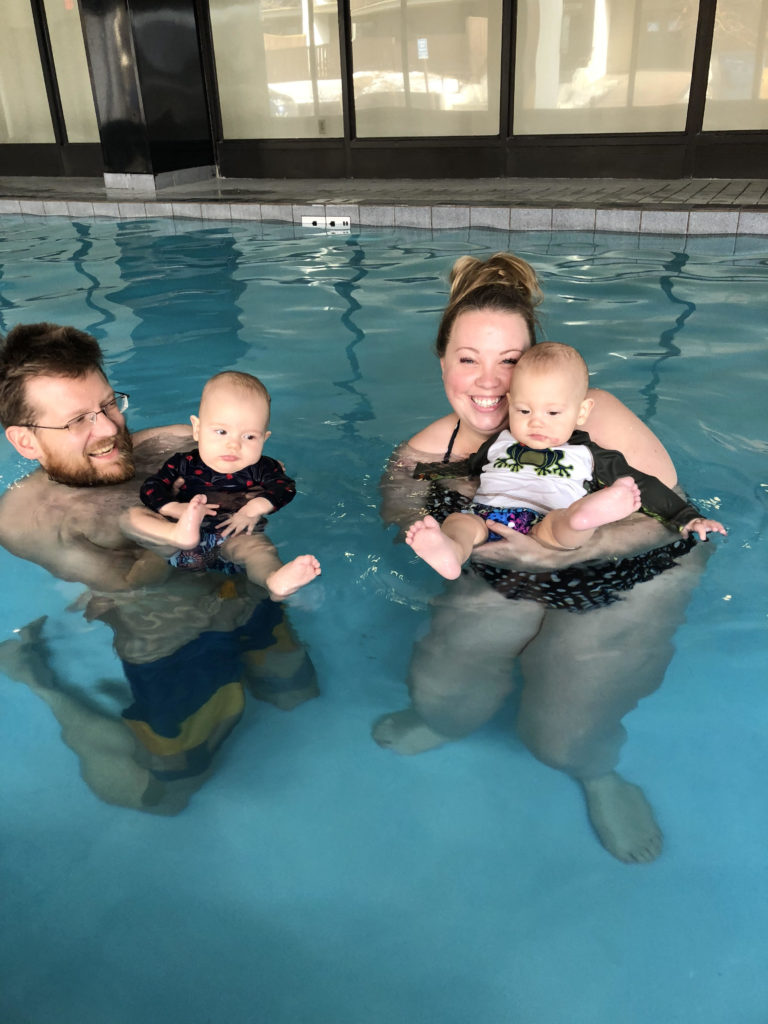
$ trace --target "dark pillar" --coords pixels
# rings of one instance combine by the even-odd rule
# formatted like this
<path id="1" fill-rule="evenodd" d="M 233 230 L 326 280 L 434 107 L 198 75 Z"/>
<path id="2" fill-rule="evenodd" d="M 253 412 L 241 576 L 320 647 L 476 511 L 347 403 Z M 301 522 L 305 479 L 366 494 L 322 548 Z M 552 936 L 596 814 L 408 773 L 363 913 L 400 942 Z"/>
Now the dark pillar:
<path id="1" fill-rule="evenodd" d="M 215 173 L 213 148 L 193 0 L 79 0 L 104 161 L 106 183 L 115 187 L 142 188 L 209 177 Z"/>

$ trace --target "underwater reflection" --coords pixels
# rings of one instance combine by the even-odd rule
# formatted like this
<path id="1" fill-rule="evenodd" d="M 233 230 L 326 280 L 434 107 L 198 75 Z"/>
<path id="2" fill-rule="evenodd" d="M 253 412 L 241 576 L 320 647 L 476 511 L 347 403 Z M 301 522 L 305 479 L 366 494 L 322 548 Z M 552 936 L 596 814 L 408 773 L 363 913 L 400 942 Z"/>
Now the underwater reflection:
<path id="1" fill-rule="evenodd" d="M 102 620 L 112 629 L 115 649 L 122 663 L 126 681 L 105 683 L 125 706 L 121 714 L 110 714 L 93 696 L 106 681 L 68 680 L 56 667 L 55 650 L 46 636 L 46 617 L 33 621 L 0 645 L 0 667 L 10 678 L 23 683 L 47 704 L 60 726 L 63 740 L 79 758 L 81 775 L 94 794 L 107 803 L 157 814 L 177 814 L 211 774 L 215 753 L 242 717 L 247 694 L 288 711 L 318 694 L 314 667 L 294 634 L 283 607 L 267 599 L 265 591 L 249 583 L 245 577 L 226 577 L 216 573 L 174 573 L 161 588 L 110 594 L 85 593 L 77 605 L 87 620 Z"/>

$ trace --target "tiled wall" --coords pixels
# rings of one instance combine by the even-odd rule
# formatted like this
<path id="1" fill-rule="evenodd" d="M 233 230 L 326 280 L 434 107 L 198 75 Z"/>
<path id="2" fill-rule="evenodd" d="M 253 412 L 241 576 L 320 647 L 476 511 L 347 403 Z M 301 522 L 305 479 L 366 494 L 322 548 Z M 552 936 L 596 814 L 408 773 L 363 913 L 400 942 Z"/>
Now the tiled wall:
<path id="1" fill-rule="evenodd" d="M 768 235 L 768 212 L 741 210 L 598 209 L 439 205 L 430 206 L 381 204 L 315 205 L 212 202 L 107 201 L 23 200 L 0 199 L 0 214 L 131 219 L 155 217 L 300 223 L 303 216 L 348 217 L 352 226 L 403 227 L 429 229 L 491 228 L 506 231 L 587 231 L 687 235 Z"/>

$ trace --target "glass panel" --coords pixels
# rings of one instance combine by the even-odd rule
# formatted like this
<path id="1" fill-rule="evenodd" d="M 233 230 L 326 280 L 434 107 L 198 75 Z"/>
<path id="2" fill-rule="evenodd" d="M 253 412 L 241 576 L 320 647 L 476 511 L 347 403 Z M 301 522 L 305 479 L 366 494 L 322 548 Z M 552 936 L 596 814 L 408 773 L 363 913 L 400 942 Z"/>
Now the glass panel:
<path id="1" fill-rule="evenodd" d="M 343 126 L 337 5 L 335 0 L 211 0 L 210 8 L 224 139 L 263 139 L 343 137 Z"/>
<path id="2" fill-rule="evenodd" d="M 502 4 L 497 0 L 351 0 L 354 95 L 357 137 L 498 135 Z"/>
<path id="3" fill-rule="evenodd" d="M 768 0 L 718 0 L 703 128 L 708 131 L 725 130 L 765 130 L 768 126 Z"/>
<path id="4" fill-rule="evenodd" d="M 697 21 L 698 5 L 682 0 L 520 0 L 515 77 L 514 134 L 564 134 L 683 131 L 685 126 Z"/>
<path id="5" fill-rule="evenodd" d="M 42 71 L 40 57 L 29 0 L 2 0 L 2 29 L 0 33 L 0 143 L 53 143 L 55 139 Z"/>
<path id="6" fill-rule="evenodd" d="M 45 10 L 68 141 L 75 143 L 99 142 L 99 133 L 78 7 L 74 0 L 45 0 Z"/>

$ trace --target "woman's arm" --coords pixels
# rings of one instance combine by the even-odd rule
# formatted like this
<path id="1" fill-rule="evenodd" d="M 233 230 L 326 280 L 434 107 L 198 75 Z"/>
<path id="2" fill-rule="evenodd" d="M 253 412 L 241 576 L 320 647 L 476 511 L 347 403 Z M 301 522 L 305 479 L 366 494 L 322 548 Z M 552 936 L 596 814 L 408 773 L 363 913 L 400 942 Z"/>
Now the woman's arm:
<path id="1" fill-rule="evenodd" d="M 400 528 L 398 539 L 402 540 L 407 528 L 426 514 L 425 503 L 430 485 L 428 481 L 413 479 L 413 472 L 417 463 L 428 458 L 411 447 L 411 442 L 404 442 L 395 449 L 388 461 L 380 482 L 381 501 L 380 506 L 380 514 L 386 524 L 396 523 Z"/>
<path id="2" fill-rule="evenodd" d="M 673 488 L 677 482 L 677 476 L 672 460 L 661 442 L 651 430 L 617 398 L 608 392 L 597 389 L 590 389 L 589 394 L 595 404 L 584 427 L 594 442 L 604 448 L 620 451 L 631 466 L 657 478 L 668 487 Z"/>

